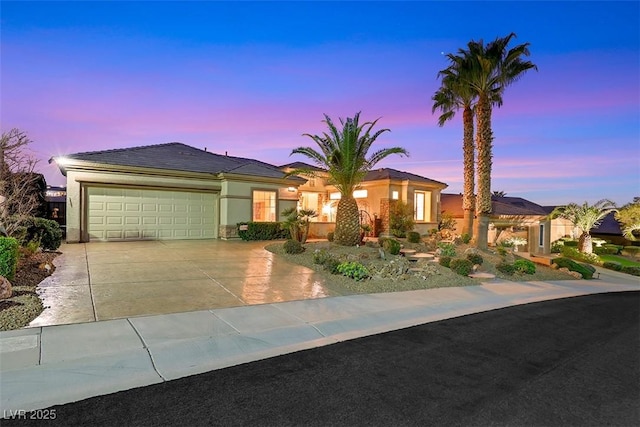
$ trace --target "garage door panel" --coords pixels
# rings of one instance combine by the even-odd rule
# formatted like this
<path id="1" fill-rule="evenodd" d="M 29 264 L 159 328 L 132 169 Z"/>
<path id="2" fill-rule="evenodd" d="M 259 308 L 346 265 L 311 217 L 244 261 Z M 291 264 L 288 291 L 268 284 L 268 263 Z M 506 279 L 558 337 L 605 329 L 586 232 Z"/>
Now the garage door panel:
<path id="1" fill-rule="evenodd" d="M 90 240 L 118 240 L 212 238 L 216 238 L 215 221 L 215 197 L 213 193 L 200 193 L 179 191 L 88 187 L 88 230 Z"/>

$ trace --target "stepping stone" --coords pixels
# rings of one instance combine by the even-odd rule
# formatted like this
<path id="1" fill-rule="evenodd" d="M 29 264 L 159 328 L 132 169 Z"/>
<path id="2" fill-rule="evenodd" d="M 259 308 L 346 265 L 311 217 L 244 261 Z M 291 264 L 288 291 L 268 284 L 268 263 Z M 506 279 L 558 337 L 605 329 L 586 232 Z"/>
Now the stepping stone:
<path id="1" fill-rule="evenodd" d="M 400 253 L 405 256 L 415 254 L 416 252 L 416 250 L 412 249 L 400 249 Z"/>
<path id="2" fill-rule="evenodd" d="M 490 273 L 482 272 L 477 272 L 479 273 L 475 273 L 469 274 L 469 277 L 474 278 L 492 279 L 496 276 Z"/>
<path id="3" fill-rule="evenodd" d="M 410 254 L 408 258 L 416 261 L 421 259 L 424 260 L 430 260 L 434 259 L 434 255 L 426 253 L 415 253 L 411 255 Z"/>

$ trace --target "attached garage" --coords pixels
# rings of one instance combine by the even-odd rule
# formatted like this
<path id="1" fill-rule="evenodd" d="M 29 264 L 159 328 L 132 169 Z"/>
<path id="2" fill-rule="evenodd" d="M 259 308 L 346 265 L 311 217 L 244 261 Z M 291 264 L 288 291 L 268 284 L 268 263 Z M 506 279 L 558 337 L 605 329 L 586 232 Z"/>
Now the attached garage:
<path id="1" fill-rule="evenodd" d="M 205 239 L 217 237 L 216 222 L 216 195 L 211 192 L 198 192 L 174 190 L 92 186 L 87 188 L 87 228 L 89 241 L 155 240 L 186 239 Z"/>

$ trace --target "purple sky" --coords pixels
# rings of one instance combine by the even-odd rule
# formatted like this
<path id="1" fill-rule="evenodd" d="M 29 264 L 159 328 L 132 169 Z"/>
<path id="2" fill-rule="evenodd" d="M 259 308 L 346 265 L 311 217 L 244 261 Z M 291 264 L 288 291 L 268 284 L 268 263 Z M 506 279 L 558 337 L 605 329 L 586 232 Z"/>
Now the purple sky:
<path id="1" fill-rule="evenodd" d="M 57 155 L 177 141 L 218 153 L 254 158 L 277 165 L 307 158 L 290 155 L 292 148 L 314 144 L 301 134 L 324 132 L 323 112 L 336 119 L 362 111 L 361 117 L 392 130 L 379 138 L 377 146 L 401 146 L 410 151 L 410 158 L 391 157 L 380 164 L 448 183 L 447 192 L 462 192 L 461 113 L 441 129 L 431 111 L 431 97 L 440 85 L 436 73 L 448 65 L 443 54 L 455 52 L 473 39 L 489 41 L 515 31 L 518 43 L 530 42 L 531 58 L 539 67 L 506 90 L 503 107 L 494 111 L 493 189 L 544 205 L 593 202 L 606 197 L 621 205 L 640 195 L 640 2 L 619 2 L 107 2 L 1 2 L 1 131 L 17 127 L 27 132 L 49 185 L 64 185 L 64 176 L 46 160 Z"/>

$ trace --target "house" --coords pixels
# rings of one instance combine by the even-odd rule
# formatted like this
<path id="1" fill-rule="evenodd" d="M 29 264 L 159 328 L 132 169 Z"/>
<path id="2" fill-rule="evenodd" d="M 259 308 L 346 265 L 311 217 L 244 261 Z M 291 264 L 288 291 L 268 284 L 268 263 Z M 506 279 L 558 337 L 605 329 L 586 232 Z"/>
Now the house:
<path id="1" fill-rule="evenodd" d="M 629 241 L 623 235 L 620 223 L 615 218 L 615 212 L 611 212 L 603 218 L 601 223 L 590 230 L 590 235 L 594 238 L 598 238 L 614 244 L 623 245 L 629 245 Z M 579 231 L 569 220 L 560 217 L 552 219 L 551 224 L 552 232 L 551 243 L 561 238 L 566 237 L 578 239 L 580 235 Z M 545 206 L 544 209 L 550 214 L 557 206 Z"/>
<path id="2" fill-rule="evenodd" d="M 380 168 L 369 171 L 353 195 L 357 202 L 361 212 L 361 222 L 372 226 L 374 236 L 389 234 L 389 211 L 394 203 L 403 202 L 411 206 L 414 213 L 415 231 L 425 234 L 431 229 L 437 228 L 440 215 L 440 193 L 448 184 L 411 173 L 389 168 Z M 326 237 L 327 233 L 334 229 L 337 206 L 341 194 L 327 182 L 327 174 L 323 169 L 301 162 L 295 162 L 280 166 L 283 171 L 288 172 L 297 169 L 306 169 L 314 172 L 314 177 L 305 177 L 308 181 L 298 187 L 299 208 L 315 210 L 320 215 L 312 220 L 310 235 L 314 237 Z"/>
<path id="3" fill-rule="evenodd" d="M 47 204 L 47 214 L 46 218 L 56 221 L 60 225 L 64 235 L 66 228 L 66 188 L 57 186 L 47 186 L 45 196 L 45 200 Z"/>
<path id="4" fill-rule="evenodd" d="M 297 187 L 307 181 L 298 177 L 287 177 L 275 166 L 256 160 L 217 154 L 176 142 L 164 144 L 82 153 L 53 157 L 49 162 L 55 162 L 66 177 L 66 241 L 73 242 L 156 239 L 237 238 L 237 223 L 248 221 L 277 221 L 282 219 L 280 212 L 297 204 Z"/>
<path id="5" fill-rule="evenodd" d="M 545 255 L 550 253 L 551 231 L 551 222 L 547 217 L 548 213 L 542 206 L 525 199 L 517 197 L 498 196 L 492 195 L 492 212 L 490 216 L 488 239 L 490 244 L 497 244 L 512 237 L 522 237 L 528 242 L 526 246 L 519 249 L 535 254 Z M 450 214 L 456 221 L 458 230 L 462 229 L 463 219 L 462 194 L 441 194 L 442 214 Z"/>

